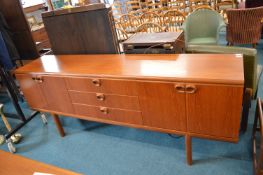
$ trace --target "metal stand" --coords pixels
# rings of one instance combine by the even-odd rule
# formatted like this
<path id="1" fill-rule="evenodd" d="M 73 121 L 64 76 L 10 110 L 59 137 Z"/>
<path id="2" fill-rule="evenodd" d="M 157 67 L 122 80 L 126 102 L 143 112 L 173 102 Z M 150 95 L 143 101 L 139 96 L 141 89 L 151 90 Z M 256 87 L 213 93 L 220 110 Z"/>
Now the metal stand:
<path id="1" fill-rule="evenodd" d="M 9 73 L 2 67 L 0 67 L 0 74 L 3 85 L 6 87 L 8 95 L 10 98 L 16 110 L 17 114 L 22 122 L 15 127 L 4 136 L 10 152 L 12 153 L 16 152 L 16 150 L 11 141 L 11 136 L 13 135 L 30 121 L 39 113 L 38 111 L 34 111 L 28 118 L 26 118 L 18 102 L 19 101 L 17 91 L 18 91 L 16 87 L 15 86 L 14 88 L 15 84 Z M 42 118 L 45 118 L 44 114 L 41 114 L 41 117 L 44 123 L 47 123 L 47 120 Z"/>

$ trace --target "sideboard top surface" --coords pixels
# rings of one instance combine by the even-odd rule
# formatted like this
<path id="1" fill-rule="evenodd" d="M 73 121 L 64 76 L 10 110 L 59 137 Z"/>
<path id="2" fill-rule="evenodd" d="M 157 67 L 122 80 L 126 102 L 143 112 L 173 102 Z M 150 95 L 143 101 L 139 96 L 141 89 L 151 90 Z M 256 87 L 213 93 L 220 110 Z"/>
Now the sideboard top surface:
<path id="1" fill-rule="evenodd" d="M 116 78 L 158 80 L 185 81 L 190 82 L 211 83 L 230 84 L 243 85 L 244 81 L 243 64 L 242 55 L 238 54 L 166 54 L 150 55 L 152 54 L 144 55 L 119 55 L 46 55 L 24 66 L 17 69 L 15 73 L 49 74 L 64 76 L 92 76 L 110 78 Z"/>

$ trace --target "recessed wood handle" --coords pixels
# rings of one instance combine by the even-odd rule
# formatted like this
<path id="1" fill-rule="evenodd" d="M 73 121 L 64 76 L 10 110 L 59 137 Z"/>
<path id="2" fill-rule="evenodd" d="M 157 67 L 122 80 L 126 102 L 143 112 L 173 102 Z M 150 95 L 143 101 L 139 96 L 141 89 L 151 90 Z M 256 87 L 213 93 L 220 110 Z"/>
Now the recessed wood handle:
<path id="1" fill-rule="evenodd" d="M 100 86 L 101 84 L 99 79 L 93 79 L 92 82 L 95 86 Z"/>
<path id="2" fill-rule="evenodd" d="M 96 98 L 101 101 L 104 101 L 105 99 L 105 95 L 102 93 L 96 93 Z"/>
<path id="3" fill-rule="evenodd" d="M 32 80 L 36 81 L 36 77 L 32 77 Z"/>
<path id="4" fill-rule="evenodd" d="M 196 86 L 194 85 L 186 85 L 186 93 L 188 93 L 192 94 L 196 92 L 197 90 Z"/>
<path id="5" fill-rule="evenodd" d="M 177 84 L 176 83 L 175 88 L 178 93 L 185 93 L 185 85 L 181 84 Z"/>
<path id="6" fill-rule="evenodd" d="M 36 77 L 36 81 L 39 83 L 42 83 L 43 82 L 43 78 L 41 77 Z"/>
<path id="7" fill-rule="evenodd" d="M 109 112 L 108 108 L 106 107 L 100 107 L 100 111 L 104 114 L 108 114 Z"/>

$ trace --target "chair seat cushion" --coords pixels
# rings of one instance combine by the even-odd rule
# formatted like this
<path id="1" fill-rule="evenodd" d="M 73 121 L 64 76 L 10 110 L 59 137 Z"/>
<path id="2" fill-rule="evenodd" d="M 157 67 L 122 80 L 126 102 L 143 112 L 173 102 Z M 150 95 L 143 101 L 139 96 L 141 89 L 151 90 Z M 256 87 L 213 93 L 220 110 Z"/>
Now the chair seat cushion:
<path id="1" fill-rule="evenodd" d="M 208 44 L 206 45 L 211 44 L 216 45 L 217 43 L 217 42 L 216 38 L 212 37 L 204 37 L 200 38 L 194 38 L 190 40 L 189 40 L 188 44 L 198 44 L 196 45 L 201 44 Z"/>

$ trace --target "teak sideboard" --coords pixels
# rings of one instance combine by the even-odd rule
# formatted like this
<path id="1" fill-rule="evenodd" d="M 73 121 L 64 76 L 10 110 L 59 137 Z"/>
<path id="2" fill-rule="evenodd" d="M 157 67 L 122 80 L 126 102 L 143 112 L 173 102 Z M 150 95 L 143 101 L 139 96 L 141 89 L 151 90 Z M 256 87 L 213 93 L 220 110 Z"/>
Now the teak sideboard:
<path id="1" fill-rule="evenodd" d="M 46 55 L 16 70 L 16 76 L 26 99 L 30 107 L 35 110 L 52 113 L 61 135 L 64 136 L 64 131 L 59 121 L 58 115 L 70 116 L 82 119 L 156 131 L 181 135 L 185 136 L 187 159 L 188 164 L 192 164 L 192 157 L 191 138 L 195 137 L 234 142 L 238 142 L 241 115 L 244 80 L 242 55 L 228 54 L 223 55 L 211 54 L 170 54 L 166 55 L 52 55 Z"/>

